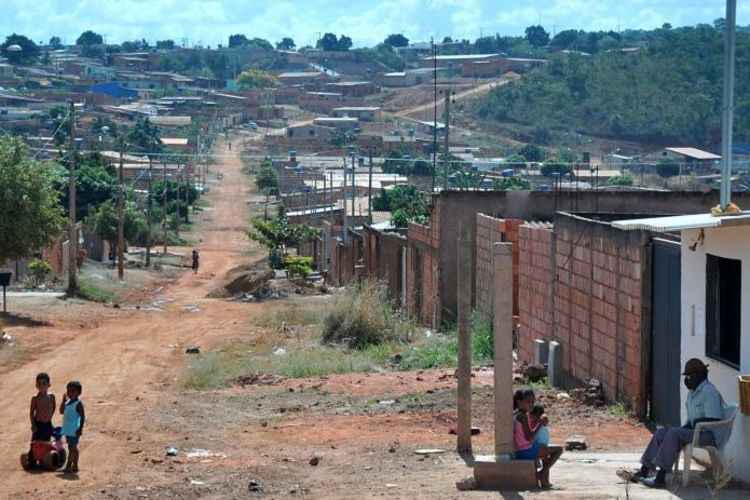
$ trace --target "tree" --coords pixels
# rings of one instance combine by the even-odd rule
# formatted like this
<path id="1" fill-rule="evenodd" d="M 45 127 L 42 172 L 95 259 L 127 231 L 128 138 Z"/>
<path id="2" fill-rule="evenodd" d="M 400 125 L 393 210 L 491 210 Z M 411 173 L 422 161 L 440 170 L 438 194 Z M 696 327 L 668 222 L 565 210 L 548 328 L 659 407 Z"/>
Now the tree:
<path id="1" fill-rule="evenodd" d="M 71 125 L 70 121 L 68 119 L 68 110 L 63 106 L 58 105 L 50 109 L 48 113 L 51 122 L 51 126 L 53 133 L 53 141 L 59 146 L 65 143 L 70 133 Z"/>
<path id="2" fill-rule="evenodd" d="M 276 44 L 276 49 L 281 50 L 292 50 L 296 47 L 295 43 L 293 39 L 288 37 L 284 37 L 283 39 Z"/>
<path id="3" fill-rule="evenodd" d="M 325 51 L 346 51 L 350 49 L 353 44 L 351 38 L 345 35 L 338 37 L 332 33 L 325 33 L 321 39 L 317 41 L 316 47 Z"/>
<path id="4" fill-rule="evenodd" d="M 278 82 L 275 76 L 265 71 L 258 69 L 248 69 L 240 74 L 237 80 L 239 87 L 244 90 L 253 89 L 259 89 L 272 88 L 276 86 Z"/>
<path id="5" fill-rule="evenodd" d="M 49 41 L 48 43 L 49 47 L 55 50 L 58 49 L 62 48 L 62 44 L 61 39 L 59 36 L 52 36 Z"/>
<path id="6" fill-rule="evenodd" d="M 526 161 L 533 162 L 539 162 L 544 160 L 546 156 L 544 149 L 532 144 L 527 144 L 518 150 L 518 154 L 524 157 Z"/>
<path id="7" fill-rule="evenodd" d="M 37 58 L 40 52 L 39 47 L 31 40 L 25 36 L 14 34 L 8 36 L 5 41 L 0 47 L 0 52 L 10 63 L 22 65 L 33 63 Z M 12 46 L 18 46 L 22 50 L 17 50 L 17 48 Z"/>
<path id="8" fill-rule="evenodd" d="M 541 170 L 541 174 L 546 177 L 557 176 L 561 177 L 571 173 L 572 170 L 571 166 L 554 160 L 543 163 Z"/>
<path id="9" fill-rule="evenodd" d="M 141 152 L 149 154 L 154 154 L 162 151 L 162 146 L 159 128 L 151 123 L 148 117 L 144 117 L 138 119 L 135 125 L 129 131 L 126 137 L 126 141 L 137 148 Z"/>
<path id="10" fill-rule="evenodd" d="M 409 44 L 409 39 L 402 34 L 391 34 L 384 40 L 384 44 L 388 45 L 392 47 L 407 47 Z"/>
<path id="11" fill-rule="evenodd" d="M 628 174 L 621 175 L 612 177 L 607 180 L 607 186 L 632 186 L 634 183 L 633 177 Z"/>
<path id="12" fill-rule="evenodd" d="M 550 39 L 549 35 L 544 28 L 540 25 L 534 25 L 526 28 L 525 32 L 525 36 L 528 41 L 532 46 L 537 47 L 544 47 L 549 43 Z"/>
<path id="13" fill-rule="evenodd" d="M 170 39 L 165 40 L 157 41 L 156 42 L 156 49 L 161 50 L 173 50 L 176 46 L 174 41 Z"/>
<path id="14" fill-rule="evenodd" d="M 452 37 L 448 36 L 445 36 L 443 40 L 442 39 L 442 44 L 449 44 L 453 43 L 453 41 Z"/>
<path id="15" fill-rule="evenodd" d="M 229 36 L 228 45 L 229 48 L 234 48 L 241 47 L 247 44 L 249 41 L 245 35 L 241 34 L 235 34 Z"/>
<path id="16" fill-rule="evenodd" d="M 550 43 L 551 47 L 558 50 L 567 49 L 574 47 L 579 38 L 581 32 L 577 30 L 573 29 L 570 29 L 561 31 L 555 35 L 552 39 Z"/>
<path id="17" fill-rule="evenodd" d="M 504 177 L 502 178 L 497 178 L 493 179 L 493 189 L 496 190 L 512 191 L 527 190 L 531 190 L 531 184 L 526 180 L 520 177 Z"/>
<path id="18" fill-rule="evenodd" d="M 60 233 L 65 223 L 63 212 L 55 185 L 55 169 L 53 164 L 40 162 L 30 158 L 28 150 L 20 139 L 7 136 L 0 136 L 0 211 L 3 215 L 0 220 L 0 265 L 6 261 L 26 258 L 50 244 Z"/>
<path id="19" fill-rule="evenodd" d="M 92 153 L 79 157 L 76 172 L 76 214 L 81 218 L 87 217 L 89 213 L 105 202 L 112 199 L 117 189 L 117 182 L 113 170 L 98 153 Z M 68 186 L 68 176 L 69 172 L 67 168 L 60 167 L 56 186 L 60 194 L 60 204 L 67 212 L 69 195 Z"/>
<path id="20" fill-rule="evenodd" d="M 318 230 L 306 225 L 300 225 L 290 224 L 286 216 L 282 214 L 270 220 L 265 220 L 261 218 L 252 218 L 252 228 L 248 231 L 248 237 L 253 240 L 258 242 L 269 249 L 269 259 L 274 267 L 279 267 L 283 264 L 283 260 L 286 256 L 290 247 L 295 247 L 302 243 L 310 240 L 318 234 Z"/>
<path id="21" fill-rule="evenodd" d="M 85 222 L 87 226 L 97 234 L 101 239 L 110 243 L 111 248 L 115 248 L 118 237 L 118 216 L 116 204 L 111 200 L 107 200 L 98 207 L 96 211 L 87 218 Z M 135 242 L 141 239 L 146 232 L 146 221 L 143 214 L 133 202 L 126 202 L 123 213 L 124 225 L 124 236 L 126 241 Z"/>
<path id="22" fill-rule="evenodd" d="M 269 162 L 264 162 L 261 166 L 260 170 L 255 180 L 258 190 L 269 195 L 277 195 L 279 186 L 278 175 Z"/>
<path id="23" fill-rule="evenodd" d="M 103 39 L 102 35 L 96 33 L 90 30 L 87 30 L 80 35 L 76 41 L 76 45 L 81 46 L 103 45 Z"/>

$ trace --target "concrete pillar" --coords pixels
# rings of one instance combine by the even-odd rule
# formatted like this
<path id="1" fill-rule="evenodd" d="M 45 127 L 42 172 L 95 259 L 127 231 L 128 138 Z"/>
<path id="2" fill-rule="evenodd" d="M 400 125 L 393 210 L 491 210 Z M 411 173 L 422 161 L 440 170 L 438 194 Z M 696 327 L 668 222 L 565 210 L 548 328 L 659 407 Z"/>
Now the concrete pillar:
<path id="1" fill-rule="evenodd" d="M 466 234 L 459 231 L 457 262 L 458 333 L 457 406 L 457 449 L 460 454 L 472 454 L 471 433 L 471 381 L 472 347 L 470 325 L 472 287 L 473 281 L 472 256 L 473 244 Z"/>
<path id="2" fill-rule="evenodd" d="M 512 243 L 495 243 L 493 255 L 494 287 L 493 322 L 494 338 L 494 385 L 495 419 L 494 423 L 495 433 L 495 457 L 507 456 L 513 452 L 512 434 L 513 430 L 512 392 L 513 372 L 512 346 L 513 324 L 513 286 Z"/>
<path id="3" fill-rule="evenodd" d="M 561 368 L 561 346 L 559 342 L 550 340 L 549 345 L 548 361 L 547 374 L 548 384 L 553 387 L 559 387 L 561 384 L 561 376 L 560 372 Z"/>
<path id="4" fill-rule="evenodd" d="M 548 344 L 546 340 L 540 339 L 535 339 L 534 344 L 534 363 L 537 365 L 544 365 L 548 363 Z"/>

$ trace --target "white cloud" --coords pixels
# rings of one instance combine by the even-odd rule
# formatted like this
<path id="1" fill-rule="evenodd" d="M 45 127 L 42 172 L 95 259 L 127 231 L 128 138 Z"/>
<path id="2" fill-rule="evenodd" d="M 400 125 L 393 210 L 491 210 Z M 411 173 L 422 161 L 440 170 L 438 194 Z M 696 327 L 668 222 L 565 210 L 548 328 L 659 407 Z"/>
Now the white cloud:
<path id="1" fill-rule="evenodd" d="M 321 33 L 330 31 L 349 35 L 356 45 L 372 45 L 392 32 L 404 32 L 411 40 L 428 40 L 432 36 L 439 39 L 445 36 L 474 39 L 481 33 L 522 34 L 526 26 L 540 22 L 550 31 L 574 28 L 586 29 L 653 28 L 669 21 L 674 26 L 707 22 L 724 15 L 724 2 L 720 0 L 534 0 L 281 0 L 274 1 L 240 0 L 59 0 L 2 0 L 4 14 L 0 20 L 0 35 L 22 33 L 36 40 L 47 40 L 54 34 L 71 43 L 83 30 L 90 29 L 106 35 L 110 42 L 144 38 L 151 41 L 167 38 L 180 39 L 187 38 L 193 43 L 201 41 L 205 44 L 225 43 L 229 34 L 242 33 L 275 41 L 290 35 L 301 45 L 312 42 Z M 739 5 L 738 23 L 750 24 L 750 5 Z"/>

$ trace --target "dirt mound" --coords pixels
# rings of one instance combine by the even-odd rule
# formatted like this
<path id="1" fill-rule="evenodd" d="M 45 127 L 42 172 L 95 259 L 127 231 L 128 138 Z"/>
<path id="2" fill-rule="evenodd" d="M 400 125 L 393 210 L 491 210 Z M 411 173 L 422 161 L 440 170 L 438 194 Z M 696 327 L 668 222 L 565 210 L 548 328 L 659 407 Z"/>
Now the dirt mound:
<path id="1" fill-rule="evenodd" d="M 269 268 L 265 260 L 251 264 L 239 266 L 228 271 L 222 284 L 209 293 L 207 297 L 214 298 L 227 298 L 245 294 L 252 294 L 265 287 L 270 280 L 274 278 L 274 271 Z"/>

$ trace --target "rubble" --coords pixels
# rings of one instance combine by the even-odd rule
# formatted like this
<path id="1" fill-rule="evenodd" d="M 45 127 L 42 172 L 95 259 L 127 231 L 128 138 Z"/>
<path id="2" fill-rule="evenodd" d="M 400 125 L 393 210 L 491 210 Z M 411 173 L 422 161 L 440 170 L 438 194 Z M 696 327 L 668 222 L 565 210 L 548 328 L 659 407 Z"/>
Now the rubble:
<path id="1" fill-rule="evenodd" d="M 200 348 L 197 346 L 188 346 L 185 351 L 186 354 L 200 354 Z"/>
<path id="2" fill-rule="evenodd" d="M 602 384 L 597 378 L 592 378 L 587 380 L 584 387 L 573 389 L 569 391 L 570 396 L 575 400 L 586 405 L 598 407 L 602 407 L 606 405 Z"/>
<path id="3" fill-rule="evenodd" d="M 566 439 L 565 444 L 565 450 L 570 451 L 578 450 L 582 451 L 587 449 L 587 441 L 585 436 L 579 435 L 572 435 Z"/>

